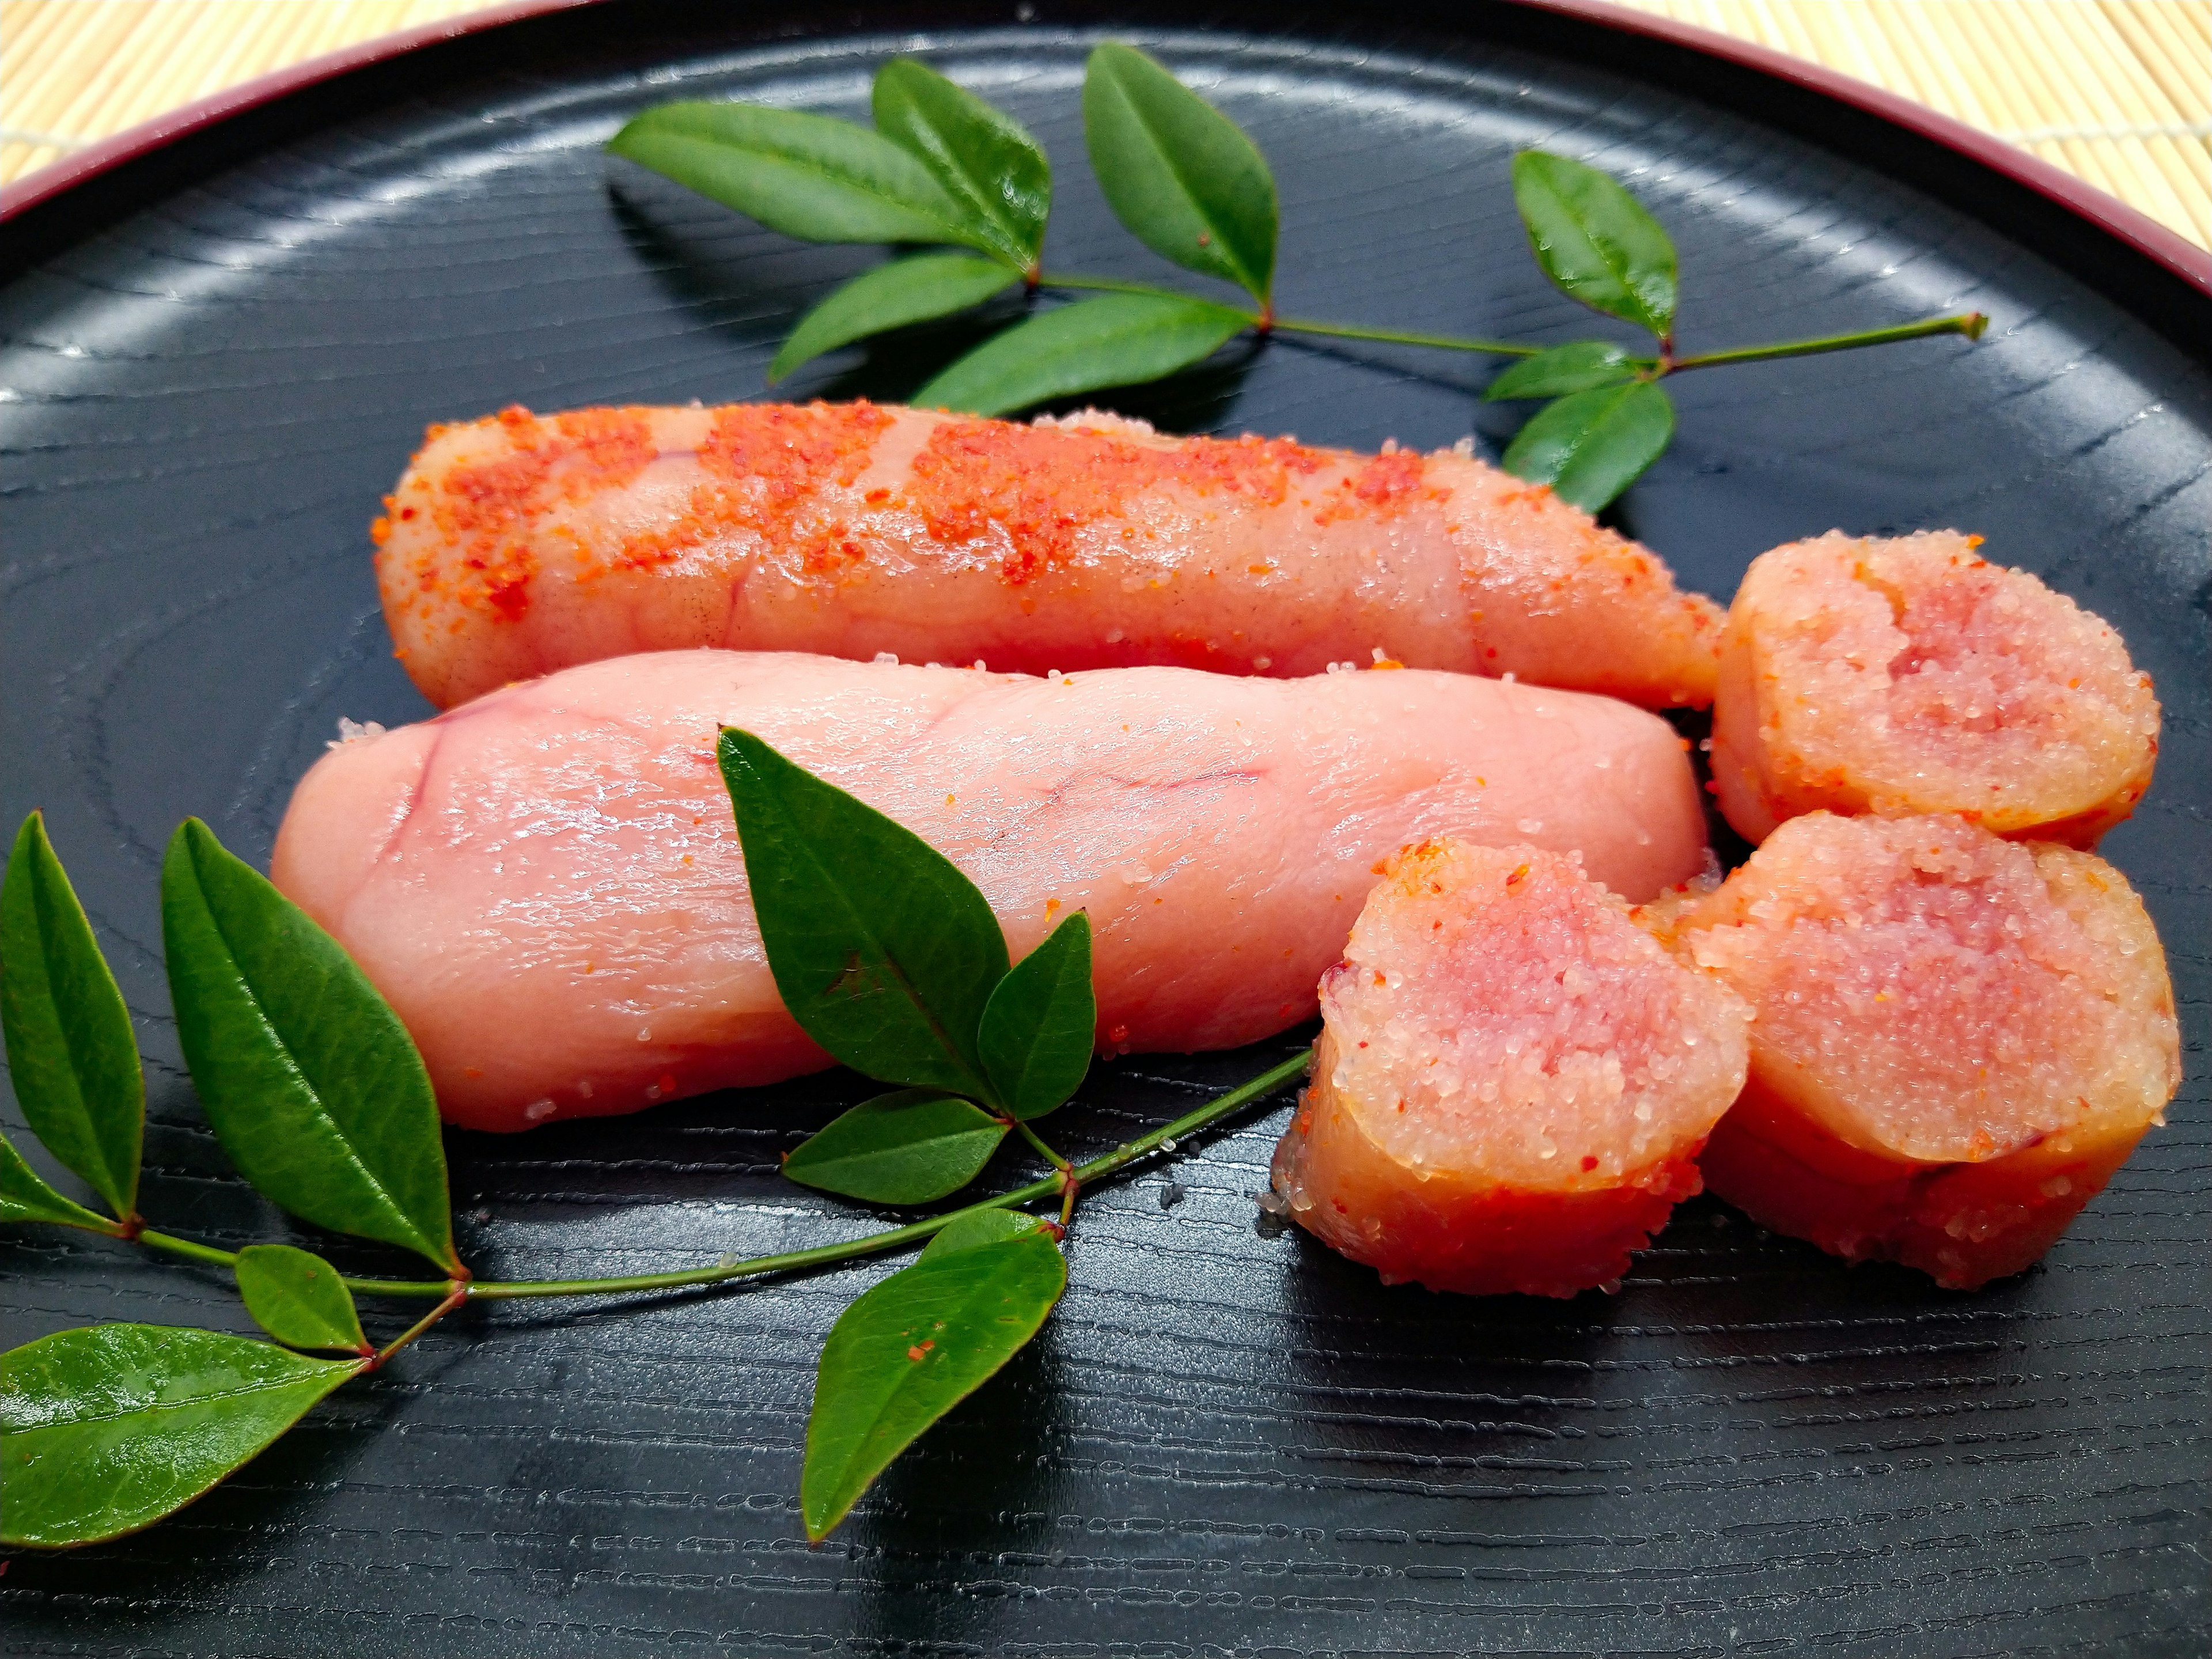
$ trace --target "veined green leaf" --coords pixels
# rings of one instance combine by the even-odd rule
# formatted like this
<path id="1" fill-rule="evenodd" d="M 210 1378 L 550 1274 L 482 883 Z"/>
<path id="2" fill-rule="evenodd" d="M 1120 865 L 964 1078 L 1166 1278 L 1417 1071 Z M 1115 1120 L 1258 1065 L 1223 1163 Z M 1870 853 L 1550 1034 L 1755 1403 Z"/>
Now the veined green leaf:
<path id="1" fill-rule="evenodd" d="M 268 1445 L 334 1388 L 362 1370 L 367 1361 L 312 1359 L 276 1346 L 210 1330 L 112 1323 L 67 1330 L 0 1355 L 0 1466 L 6 1472 L 0 1543 L 58 1547 L 102 1541 L 138 1530 L 198 1498 Z"/>
<path id="2" fill-rule="evenodd" d="M 1561 498 L 1594 514 L 1613 500 L 1667 449 L 1675 420 L 1671 402 L 1658 385 L 1646 380 L 1574 393 L 1548 404 L 1522 428 L 1502 458 L 1505 470 L 1528 481 L 1548 483 Z"/>
<path id="3" fill-rule="evenodd" d="M 810 1539 L 819 1540 L 837 1524 L 877 1475 L 915 1438 L 1002 1366 L 1038 1330 L 1066 1285 L 1066 1261 L 1050 1233 L 1036 1228 L 1000 1241 L 925 1256 L 861 1295 L 838 1319 L 823 1348 L 808 1428 L 801 1483 L 802 1515 Z"/>
<path id="4" fill-rule="evenodd" d="M 1648 361 L 1632 358 L 1619 346 L 1607 342 L 1588 340 L 1553 348 L 1514 363 L 1493 380 L 1482 393 L 1486 401 L 1553 398 L 1634 380 L 1639 368 L 1650 366 Z"/>
<path id="5" fill-rule="evenodd" d="M 961 253 L 925 253 L 898 259 L 868 270 L 838 288 L 803 317 L 772 362 L 767 378 L 771 386 L 817 356 L 871 335 L 966 310 L 1022 280 L 1017 272 L 994 261 Z"/>
<path id="6" fill-rule="evenodd" d="M 1603 173 L 1572 160 L 1534 150 L 1517 153 L 1511 166 L 1515 198 L 1536 258 L 1553 283 L 1596 310 L 1641 325 L 1662 339 L 1672 332 L 1677 301 L 1677 258 L 1668 234 L 1625 188 Z"/>
<path id="7" fill-rule="evenodd" d="M 1097 1014 L 1092 981 L 1091 938 L 1087 914 L 1074 912 L 1006 975 L 994 992 L 981 1018 L 979 1038 L 980 1055 L 1003 1106 L 1016 1119 L 1032 1119 L 1054 1110 L 1072 1095 L 1087 1073 L 1093 1052 Z"/>
<path id="8" fill-rule="evenodd" d="M 750 732 L 724 727 L 718 748 L 769 963 L 784 1004 L 806 1034 L 839 1060 L 878 1080 L 988 1098 L 990 1091 L 976 1054 L 976 1034 L 984 1006 L 1009 963 L 1004 936 L 986 900 L 958 867 L 913 832 L 789 761 Z"/>
<path id="9" fill-rule="evenodd" d="M 1044 1219 L 1030 1212 L 1012 1208 L 994 1208 L 961 1216 L 931 1237 L 917 1261 L 928 1261 L 959 1251 L 995 1243 L 1045 1227 Z"/>
<path id="10" fill-rule="evenodd" d="M 117 1224 L 64 1197 L 41 1180 L 4 1136 L 0 1136 L 0 1224 L 23 1222 L 52 1223 L 112 1234 Z"/>
<path id="11" fill-rule="evenodd" d="M 1154 252 L 1182 266 L 1240 285 L 1264 307 L 1271 292 L 1277 249 L 1279 210 L 1275 184 L 1262 155 L 1241 129 L 1146 53 L 1116 41 L 1097 46 L 1088 61 L 1083 95 L 1086 141 L 1091 164 L 1109 205 L 1123 225 Z"/>
<path id="12" fill-rule="evenodd" d="M 283 1244 L 254 1244 L 240 1251 L 234 1272 L 247 1310 L 268 1334 L 289 1348 L 368 1352 L 369 1348 L 351 1295 L 337 1270 L 318 1255 Z"/>
<path id="13" fill-rule="evenodd" d="M 204 823 L 188 818 L 173 838 L 162 869 L 162 915 L 168 975 L 184 1054 L 210 1121 L 232 1160 L 256 1188 L 289 1211 L 318 1225 L 415 1249 L 449 1273 L 460 1270 L 453 1248 L 446 1166 L 434 1097 L 417 1050 L 398 1018 L 336 942 L 257 872 L 224 849 Z"/>
<path id="14" fill-rule="evenodd" d="M 988 227 L 950 197 L 928 168 L 908 151 L 876 131 L 833 118 L 750 104 L 681 101 L 656 106 L 633 118 L 606 148 L 795 239 L 817 242 L 952 242 L 993 252 Z"/>
<path id="15" fill-rule="evenodd" d="M 1203 301 L 1144 295 L 1111 295 L 1044 311 L 1000 333 L 948 367 L 913 395 L 913 404 L 981 415 L 1006 414 L 1050 398 L 1157 380 L 1206 359 L 1253 320 L 1243 313 Z"/>
<path id="16" fill-rule="evenodd" d="M 846 1111 L 791 1153 L 782 1166 L 787 1176 L 813 1188 L 871 1202 L 897 1205 L 925 1204 L 957 1191 L 976 1176 L 1007 1132 L 1007 1125 L 965 1100 L 933 1089 L 908 1089 L 872 1099 Z"/>
<path id="17" fill-rule="evenodd" d="M 1039 257 L 1053 194 L 1049 163 L 1041 146 L 1018 122 L 913 58 L 895 58 L 878 70 L 872 88 L 872 113 L 878 131 L 915 156 L 951 196 L 965 206 L 974 223 L 988 228 L 997 253 L 1020 271 L 1030 269 Z"/>
<path id="18" fill-rule="evenodd" d="M 143 1074 L 128 1011 L 62 865 L 47 839 L 41 815 L 33 811 L 21 826 L 0 890 L 0 1018 L 14 1087 L 29 1127 L 56 1159 L 99 1191 L 122 1220 L 133 1215 L 139 1176 L 144 1108 Z"/>

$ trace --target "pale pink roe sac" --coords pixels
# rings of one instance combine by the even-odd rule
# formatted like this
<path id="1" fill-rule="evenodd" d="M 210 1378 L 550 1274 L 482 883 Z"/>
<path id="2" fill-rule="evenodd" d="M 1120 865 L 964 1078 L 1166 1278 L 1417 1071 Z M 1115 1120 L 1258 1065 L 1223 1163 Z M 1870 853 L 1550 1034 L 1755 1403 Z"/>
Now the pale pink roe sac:
<path id="1" fill-rule="evenodd" d="M 2135 670 L 2117 631 L 2028 573 L 1993 564 L 1974 552 L 1981 539 L 1947 530 L 1883 540 L 1831 534 L 1772 550 L 1753 562 L 1730 611 L 1716 706 L 1712 757 L 1716 792 L 1731 824 L 1756 843 L 1784 819 L 1816 809 L 1892 816 L 1954 811 L 1999 834 L 2091 847 L 2107 827 L 2128 817 L 2149 785 L 2156 756 L 2160 715 L 2149 677 Z"/>
<path id="2" fill-rule="evenodd" d="M 1714 1137 L 1705 1164 L 1713 1189 L 1762 1220 L 1846 1255 L 1900 1259 L 1961 1286 L 2018 1270 L 2045 1250 L 2160 1114 L 2180 1082 L 2178 1025 L 2163 955 L 2149 918 L 2120 873 L 2095 856 L 2055 845 L 2009 842 L 1954 817 L 1852 820 L 1818 812 L 1784 823 L 1719 891 L 1687 908 L 1674 924 L 1677 946 L 1753 1005 L 1751 1078 L 1741 1102 Z"/>
<path id="3" fill-rule="evenodd" d="M 1323 1025 L 1313 1085 L 1274 1158 L 1274 1183 L 1301 1225 L 1391 1282 L 1415 1279 L 1435 1289 L 1567 1295 L 1615 1279 L 1678 1200 L 1698 1190 L 1694 1159 L 1706 1135 L 1741 1088 L 1746 1073 L 1747 1009 L 1717 981 L 1683 969 L 1571 855 L 1443 839 L 1411 846 L 1391 862 L 1355 925 L 1344 961 L 1322 981 Z"/>

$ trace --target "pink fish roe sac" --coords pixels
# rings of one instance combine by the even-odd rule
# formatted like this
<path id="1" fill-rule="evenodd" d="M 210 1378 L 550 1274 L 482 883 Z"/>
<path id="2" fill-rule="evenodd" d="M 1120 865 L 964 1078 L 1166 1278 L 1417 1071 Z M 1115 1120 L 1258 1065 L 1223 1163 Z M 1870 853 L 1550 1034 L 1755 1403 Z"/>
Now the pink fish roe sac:
<path id="1" fill-rule="evenodd" d="M 1323 976 L 1315 1079 L 1273 1158 L 1273 1185 L 1300 1224 L 1347 1256 L 1378 1268 L 1386 1284 L 1413 1280 L 1436 1290 L 1565 1296 L 1615 1281 L 1679 1200 L 1698 1191 L 1698 1152 L 1746 1078 L 1747 1009 L 1719 982 L 1683 969 L 1571 854 L 1444 840 L 1419 842 L 1387 863 L 1352 933 L 1345 959 Z"/>
<path id="2" fill-rule="evenodd" d="M 2096 856 L 2054 845 L 2013 843 L 1951 816 L 1883 820 L 1815 813 L 1784 823 L 1719 890 L 1686 908 L 1674 923 L 1676 946 L 1752 1004 L 1751 1073 L 1743 1097 L 1715 1132 L 1702 1164 L 1712 1189 L 1761 1222 L 1850 1259 L 1896 1259 L 1960 1289 L 2022 1270 L 2044 1253 L 2124 1159 L 2179 1086 L 2176 1010 L 2159 939 L 2139 900 L 2118 872 Z"/>
<path id="3" fill-rule="evenodd" d="M 1999 834 L 2092 848 L 2106 829 L 2128 817 L 2151 782 L 2160 717 L 2149 677 L 2135 670 L 2117 631 L 2028 573 L 1993 564 L 1974 554 L 1980 538 L 1946 531 L 1882 540 L 1831 534 L 1775 549 L 1753 562 L 1729 614 L 1715 713 L 1711 754 L 1716 791 L 1729 821 L 1751 842 L 1761 842 L 1781 820 L 1816 810 L 1889 816 L 1954 811 Z"/>

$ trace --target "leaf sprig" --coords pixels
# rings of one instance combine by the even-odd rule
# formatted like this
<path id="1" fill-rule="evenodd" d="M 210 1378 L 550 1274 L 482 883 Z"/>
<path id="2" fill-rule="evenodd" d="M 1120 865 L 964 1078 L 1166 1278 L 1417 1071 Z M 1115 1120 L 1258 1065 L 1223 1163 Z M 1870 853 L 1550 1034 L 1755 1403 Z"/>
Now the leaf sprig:
<path id="1" fill-rule="evenodd" d="M 23 823 L 0 887 L 0 1027 L 25 1121 L 52 1156 L 110 1206 L 106 1216 L 59 1193 L 0 1136 L 0 1221 L 56 1224 L 125 1239 L 228 1273 L 269 1343 L 216 1331 L 119 1323 L 67 1329 L 0 1355 L 0 1543 L 57 1547 L 106 1540 L 148 1526 L 203 1494 L 261 1451 L 344 1382 L 376 1370 L 466 1302 L 708 1287 L 923 1245 L 921 1259 L 866 1291 L 834 1325 L 822 1355 L 799 1486 L 810 1537 L 826 1535 L 901 1451 L 996 1371 L 1041 1329 L 1066 1282 L 1060 1243 L 1081 1189 L 1278 1092 L 1304 1073 L 1304 1049 L 1183 1117 L 1079 1165 L 1051 1149 L 1031 1126 L 1073 1097 L 1088 1072 L 1097 1019 L 1088 917 L 1073 913 L 1017 963 L 987 902 L 963 872 L 918 836 L 741 731 L 723 732 L 720 751 L 772 973 L 800 1027 L 832 1055 L 896 1090 L 847 1111 L 790 1154 L 793 1180 L 869 1203 L 935 1203 L 970 1184 L 1012 1132 L 1047 1161 L 1049 1175 L 951 1211 L 814 1249 L 654 1273 L 569 1280 L 475 1281 L 454 1249 L 446 1164 L 430 1082 L 408 1032 L 337 943 L 194 819 L 179 827 L 162 870 L 165 957 L 186 1062 L 217 1138 L 250 1184 L 305 1223 L 419 1254 L 441 1276 L 418 1280 L 349 1278 L 315 1252 L 274 1241 L 229 1251 L 149 1227 L 137 1211 L 144 1114 L 142 1072 L 127 1010 L 38 813 Z M 430 1310 L 380 1348 L 363 1334 L 356 1296 L 432 1301 Z"/>
<path id="2" fill-rule="evenodd" d="M 744 103 L 658 105 L 635 117 L 607 148 L 800 240 L 938 245 L 974 252 L 909 252 L 850 279 L 802 316 L 769 367 L 771 386 L 823 354 L 891 331 L 964 313 L 1015 288 L 1099 295 L 1031 310 L 935 374 L 911 395 L 914 404 L 980 415 L 1004 415 L 1051 400 L 1159 380 L 1202 362 L 1238 336 L 1307 335 L 1518 358 L 1483 393 L 1486 400 L 1547 399 L 1503 453 L 1504 468 L 1594 513 L 1613 501 L 1668 447 L 1676 414 L 1660 381 L 1683 370 L 1837 350 L 1949 333 L 1979 338 L 1987 319 L 1977 312 L 1846 334 L 1682 356 L 1674 351 L 1680 262 L 1669 235 L 1622 185 L 1581 161 L 1532 149 L 1514 156 L 1514 198 L 1540 268 L 1565 295 L 1651 334 L 1657 349 L 1646 356 L 1601 339 L 1553 347 L 1283 318 L 1273 304 L 1279 239 L 1279 193 L 1264 155 L 1237 125 L 1144 52 L 1109 40 L 1090 55 L 1081 97 L 1088 158 L 1109 205 L 1125 228 L 1164 259 L 1243 291 L 1249 307 L 1146 284 L 1047 271 L 1041 262 L 1053 191 L 1048 158 L 1020 124 L 912 58 L 885 62 L 873 85 L 873 127 Z"/>

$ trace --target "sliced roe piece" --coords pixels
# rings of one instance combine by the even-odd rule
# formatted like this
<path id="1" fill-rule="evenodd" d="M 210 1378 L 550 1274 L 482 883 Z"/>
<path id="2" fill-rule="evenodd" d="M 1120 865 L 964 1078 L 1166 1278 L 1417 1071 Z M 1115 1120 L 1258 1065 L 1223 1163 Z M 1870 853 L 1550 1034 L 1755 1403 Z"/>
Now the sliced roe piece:
<path id="1" fill-rule="evenodd" d="M 1997 833 L 2091 848 L 2105 830 L 2130 814 L 2149 785 L 2157 751 L 2160 714 L 2149 678 L 2136 670 L 2117 631 L 2028 573 L 1993 564 L 1974 551 L 1981 538 L 1946 531 L 1885 539 L 1831 534 L 1771 550 L 1752 563 L 1729 613 L 1714 718 L 1712 758 L 1716 790 L 1729 823 L 1756 843 L 1783 820 L 1814 810 L 1889 816 L 1954 811 Z"/>
<path id="2" fill-rule="evenodd" d="M 2150 919 L 2121 874 L 2096 856 L 2050 843 L 2019 844 L 1948 815 L 1887 820 L 1814 813 L 1784 823 L 1718 890 L 1685 907 L 1671 924 L 1675 948 L 1742 995 L 1753 1008 L 1749 1084 L 1709 1144 L 1703 1165 L 1711 1188 L 1761 1222 L 1850 1259 L 1895 1259 L 1961 1289 L 2020 1271 L 2044 1254 L 2160 1116 L 2180 1082 L 2179 1029 L 2164 958 Z"/>
<path id="3" fill-rule="evenodd" d="M 1323 1024 L 1313 1082 L 1273 1158 L 1273 1184 L 1294 1220 L 1347 1256 L 1377 1268 L 1386 1282 L 1418 1281 L 1437 1290 L 1565 1296 L 1615 1281 L 1678 1200 L 1699 1190 L 1695 1159 L 1710 1128 L 1737 1094 L 1746 1073 L 1747 1010 L 1715 980 L 1685 969 L 1571 857 L 1525 846 L 1498 849 L 1445 838 L 1416 843 L 1387 863 L 1353 929 L 1345 957 L 1322 981 Z"/>

